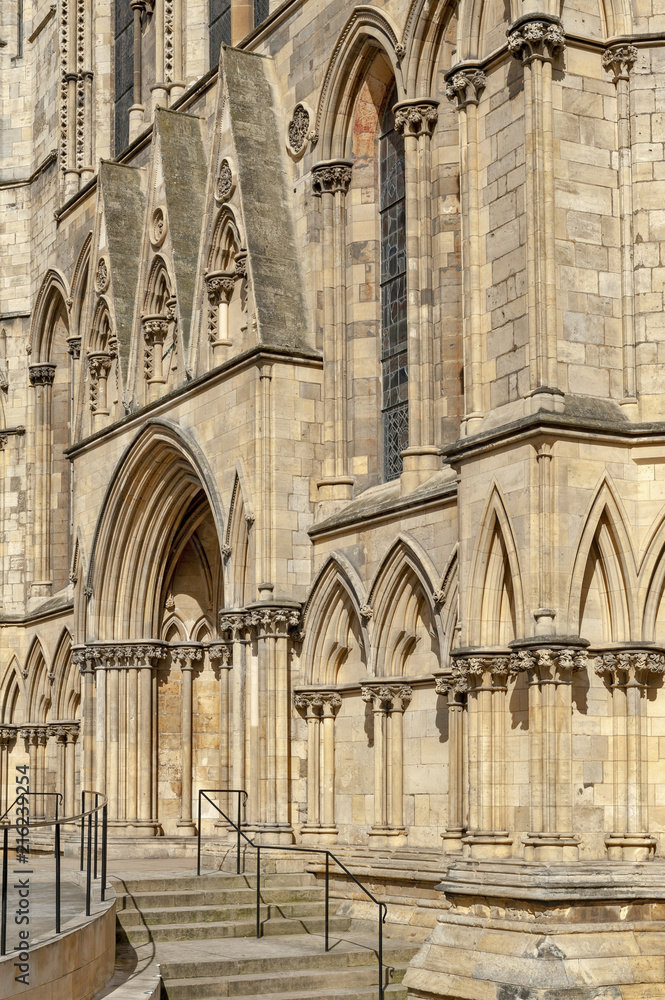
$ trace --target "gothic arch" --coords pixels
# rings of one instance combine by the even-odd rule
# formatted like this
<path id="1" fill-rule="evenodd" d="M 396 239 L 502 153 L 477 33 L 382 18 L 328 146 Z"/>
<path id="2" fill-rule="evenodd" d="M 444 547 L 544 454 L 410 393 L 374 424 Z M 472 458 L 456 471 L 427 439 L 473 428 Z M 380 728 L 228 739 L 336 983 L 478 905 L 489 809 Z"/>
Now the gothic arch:
<path id="1" fill-rule="evenodd" d="M 80 670 L 77 664 L 73 663 L 71 653 L 72 640 L 69 630 L 64 628 L 57 647 L 53 662 L 54 692 L 52 718 L 60 720 L 73 720 L 79 718 L 81 694 Z"/>
<path id="2" fill-rule="evenodd" d="M 215 221 L 209 247 L 206 266 L 209 271 L 226 271 L 233 270 L 235 256 L 242 246 L 242 242 L 237 222 L 232 209 L 225 204 L 220 210 Z"/>
<path id="3" fill-rule="evenodd" d="M 61 310 L 68 327 L 68 307 L 70 303 L 70 294 L 68 284 L 64 275 L 54 268 L 49 268 L 43 280 L 35 304 L 32 316 L 28 347 L 28 352 L 32 363 L 46 362 L 51 360 L 53 332 L 58 311 Z"/>
<path id="4" fill-rule="evenodd" d="M 371 636 L 372 640 L 371 674 L 375 676 L 411 675 L 417 673 L 430 673 L 441 665 L 441 652 L 444 647 L 440 618 L 435 608 L 433 597 L 435 571 L 427 555 L 413 538 L 401 533 L 384 558 L 375 576 L 370 593 L 369 602 L 372 612 Z M 418 656 L 412 658 L 415 650 Z"/>
<path id="5" fill-rule="evenodd" d="M 524 622 L 524 605 L 521 573 L 516 542 L 503 497 L 497 483 L 494 483 L 480 522 L 481 526 L 472 565 L 467 611 L 468 627 L 468 645 L 504 645 L 506 641 L 523 634 Z"/>
<path id="6" fill-rule="evenodd" d="M 447 35 L 454 31 L 456 36 L 451 39 L 455 46 L 456 38 L 457 5 L 452 0 L 442 3 L 437 0 L 412 0 L 406 20 L 403 38 L 406 93 L 414 98 L 428 98 L 437 96 L 436 75 L 437 68 L 440 64 L 441 47 Z"/>
<path id="7" fill-rule="evenodd" d="M 253 526 L 255 517 L 243 463 L 238 461 L 229 511 L 225 540 L 229 607 L 242 607 L 254 600 L 256 588 L 255 571 L 255 540 Z"/>
<path id="8" fill-rule="evenodd" d="M 27 706 L 28 721 L 44 723 L 49 720 L 51 705 L 51 673 L 47 667 L 46 659 L 42 645 L 38 637 L 35 637 L 26 660 Z"/>
<path id="9" fill-rule="evenodd" d="M 17 658 L 13 656 L 3 675 L 0 685 L 0 722 L 7 724 L 19 724 L 26 721 L 25 702 L 25 687 Z"/>
<path id="10" fill-rule="evenodd" d="M 72 277 L 71 288 L 71 336 L 82 337 L 84 332 L 84 326 L 86 319 L 88 297 L 90 289 L 90 267 L 92 232 L 88 232 L 78 256 Z"/>
<path id="11" fill-rule="evenodd" d="M 459 614 L 459 546 L 456 542 L 449 558 L 436 595 L 445 643 L 445 659 L 454 645 Z"/>
<path id="12" fill-rule="evenodd" d="M 90 335 L 88 346 L 90 351 L 106 351 L 110 349 L 114 349 L 114 338 L 112 322 L 108 303 L 105 298 L 100 298 L 96 305 Z"/>
<path id="13" fill-rule="evenodd" d="M 362 609 L 365 601 L 363 585 L 353 566 L 340 553 L 332 553 L 317 574 L 304 610 L 305 638 L 302 655 L 304 666 L 304 684 L 333 684 L 358 680 L 360 676 L 366 674 L 369 661 L 369 640 L 366 628 L 363 624 Z"/>
<path id="14" fill-rule="evenodd" d="M 397 27 L 386 12 L 366 4 L 355 7 L 338 38 L 323 78 L 316 114 L 314 130 L 320 144 L 320 160 L 348 158 L 351 152 L 351 131 L 357 92 L 368 68 L 378 52 L 382 52 L 391 64 L 400 101 L 406 98 L 401 66 L 397 53 L 398 43 Z"/>
<path id="15" fill-rule="evenodd" d="M 598 593 L 597 602 L 605 641 L 625 641 L 635 636 L 637 580 L 635 558 L 628 528 L 628 519 L 622 503 L 609 477 L 604 476 L 595 494 L 584 522 L 577 548 L 572 573 L 568 607 L 570 628 L 573 633 L 579 633 L 588 603 L 594 591 Z"/>
<path id="16" fill-rule="evenodd" d="M 641 630 L 641 638 L 645 641 L 663 641 L 657 636 L 661 607 L 664 612 L 663 597 L 665 593 L 665 511 L 660 511 L 648 534 L 639 566 L 639 585 L 638 598 L 642 615 Z M 665 639 L 665 629 L 662 635 Z"/>
<path id="17" fill-rule="evenodd" d="M 146 315 L 166 315 L 166 303 L 171 298 L 174 285 L 165 260 L 161 255 L 156 255 L 151 264 L 147 279 L 142 311 Z"/>
<path id="18" fill-rule="evenodd" d="M 120 459 L 106 490 L 94 536 L 87 583 L 94 593 L 91 626 L 94 637 L 109 639 L 155 637 L 160 631 L 159 617 L 169 553 L 194 502 L 205 504 L 211 515 L 216 541 L 221 550 L 223 510 L 214 477 L 202 452 L 191 436 L 169 420 L 155 419 L 139 432 Z"/>

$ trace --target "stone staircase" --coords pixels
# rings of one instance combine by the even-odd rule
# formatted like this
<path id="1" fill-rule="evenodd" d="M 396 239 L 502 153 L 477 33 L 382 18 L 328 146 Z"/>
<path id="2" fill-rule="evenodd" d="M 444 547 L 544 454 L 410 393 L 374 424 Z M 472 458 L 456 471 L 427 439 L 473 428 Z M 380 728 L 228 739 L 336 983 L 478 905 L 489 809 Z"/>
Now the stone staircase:
<path id="1" fill-rule="evenodd" d="M 377 927 L 336 914 L 339 900 L 330 900 L 330 951 L 324 951 L 324 889 L 311 873 L 274 873 L 261 876 L 261 938 L 256 940 L 256 876 L 220 874 L 115 880 L 117 896 L 117 941 L 119 953 L 151 946 L 163 979 L 162 1000 L 215 1000 L 234 996 L 254 1000 L 316 1000 L 367 1000 L 378 997 Z M 418 949 L 414 942 L 406 942 L 384 935 L 384 976 L 386 1000 L 406 1000 L 406 989 L 400 984 L 409 962 Z"/>

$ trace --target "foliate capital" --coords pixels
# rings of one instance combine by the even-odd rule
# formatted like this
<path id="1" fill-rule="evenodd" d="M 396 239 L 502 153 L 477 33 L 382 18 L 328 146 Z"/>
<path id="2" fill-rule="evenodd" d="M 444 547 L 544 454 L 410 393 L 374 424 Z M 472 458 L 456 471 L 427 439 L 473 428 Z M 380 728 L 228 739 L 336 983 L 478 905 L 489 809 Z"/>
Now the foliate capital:
<path id="1" fill-rule="evenodd" d="M 314 195 L 319 197 L 323 194 L 340 192 L 344 193 L 348 190 L 352 176 L 352 163 L 345 161 L 328 161 L 317 165 L 312 168 L 312 182 Z"/>
<path id="2" fill-rule="evenodd" d="M 438 101 L 431 100 L 414 103 L 406 103 L 394 106 L 395 124 L 395 131 L 406 136 L 412 136 L 419 137 L 423 135 L 431 136 L 438 120 Z"/>
<path id="3" fill-rule="evenodd" d="M 628 80 L 631 71 L 638 57 L 638 49 L 633 44 L 623 44 L 610 47 L 603 52 L 602 63 L 605 69 L 613 74 L 613 81 L 615 84 L 620 80 Z"/>
<path id="4" fill-rule="evenodd" d="M 147 344 L 163 343 L 168 333 L 169 321 L 167 317 L 159 316 L 143 316 L 142 323 L 144 338 Z"/>
<path id="5" fill-rule="evenodd" d="M 561 23 L 557 20 L 542 20 L 535 16 L 533 20 L 527 19 L 520 19 L 506 32 L 508 39 L 508 48 L 512 53 L 514 57 L 526 63 L 534 59 L 550 62 L 561 52 L 565 45 L 565 36 Z"/>
<path id="6" fill-rule="evenodd" d="M 451 102 L 455 102 L 458 110 L 471 105 L 478 105 L 481 94 L 486 85 L 486 77 L 484 72 L 476 67 L 452 69 L 447 76 L 446 96 Z"/>
<path id="7" fill-rule="evenodd" d="M 236 272 L 215 271 L 217 272 L 208 272 L 205 277 L 206 289 L 209 301 L 212 306 L 224 301 L 228 302 L 232 295 L 237 277 Z"/>
<path id="8" fill-rule="evenodd" d="M 371 703 L 375 711 L 405 711 L 412 698 L 413 690 L 410 685 L 402 683 L 389 684 L 382 680 L 371 684 L 366 684 L 361 687 L 361 696 L 363 701 Z"/>
<path id="9" fill-rule="evenodd" d="M 512 653 L 510 659 L 510 672 L 516 674 L 524 672 L 531 673 L 536 681 L 554 681 L 558 683 L 570 682 L 574 672 L 584 667 L 587 660 L 587 654 L 586 649 L 573 646 L 545 646 L 518 650 Z"/>
<path id="10" fill-rule="evenodd" d="M 646 688 L 651 680 L 665 674 L 665 656 L 661 651 L 650 649 L 630 649 L 599 653 L 594 658 L 594 670 L 597 675 L 607 677 L 613 686 L 621 687 L 627 685 L 633 685 Z"/>
<path id="11" fill-rule="evenodd" d="M 39 363 L 29 365 L 29 377 L 31 386 L 52 385 L 54 381 L 56 365 L 52 363 Z"/>

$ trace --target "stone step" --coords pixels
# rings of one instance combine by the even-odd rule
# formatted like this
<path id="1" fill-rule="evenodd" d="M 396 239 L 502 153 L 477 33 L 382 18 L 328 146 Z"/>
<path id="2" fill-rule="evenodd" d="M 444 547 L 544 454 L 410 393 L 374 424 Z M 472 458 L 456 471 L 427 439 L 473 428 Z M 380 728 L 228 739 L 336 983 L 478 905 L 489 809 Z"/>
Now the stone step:
<path id="1" fill-rule="evenodd" d="M 235 906 L 223 906 L 169 907 L 154 909 L 140 909 L 136 908 L 117 910 L 117 919 L 123 927 L 137 926 L 143 924 L 150 926 L 177 922 L 181 923 L 226 922 L 256 919 L 256 905 L 253 901 L 245 905 Z M 261 919 L 285 917 L 320 917 L 324 912 L 324 901 L 310 902 L 278 903 L 262 903 L 260 908 Z M 338 904 L 337 899 L 330 904 L 330 915 L 334 915 Z"/>
<path id="2" fill-rule="evenodd" d="M 117 930 L 116 939 L 127 940 L 133 945 L 143 944 L 149 941 L 159 942 L 241 937 L 254 936 L 256 927 L 255 920 L 245 921 L 199 923 L 121 927 Z M 311 934 L 322 934 L 324 929 L 324 918 L 286 919 L 267 919 L 262 925 L 262 936 L 268 936 L 306 933 Z M 331 917 L 329 921 L 330 930 L 339 933 L 347 930 L 350 924 L 350 918 Z"/>
<path id="3" fill-rule="evenodd" d="M 250 871 L 245 874 L 238 875 L 220 872 L 214 873 L 205 873 L 200 875 L 148 878 L 129 878 L 121 879 L 113 876 L 114 883 L 118 883 L 124 890 L 133 894 L 148 892 L 161 892 L 171 890 L 175 880 L 181 890 L 218 889 L 222 887 L 230 889 L 246 887 L 251 884 L 255 884 L 256 871 Z M 262 874 L 261 881 L 270 886 L 306 887 L 311 885 L 311 875 L 306 872 L 277 873 Z"/>
<path id="4" fill-rule="evenodd" d="M 278 967 L 268 974 L 174 980 L 165 982 L 165 989 L 169 1000 L 213 1000 L 217 997 L 245 997 L 249 995 L 263 996 L 270 993 L 292 993 L 311 995 L 311 991 L 330 989 L 332 985 L 337 990 L 355 989 L 368 986 L 378 987 L 378 970 L 376 964 L 352 968 L 346 967 L 316 971 L 310 969 L 295 971 L 280 971 Z M 403 965 L 393 969 L 392 983 L 397 984 L 402 982 L 407 966 Z"/>
<path id="5" fill-rule="evenodd" d="M 117 910 L 126 909 L 143 909 L 186 907 L 202 905 L 249 905 L 256 897 L 256 883 L 255 886 L 225 890 L 194 890 L 182 892 L 178 890 L 134 893 L 118 893 Z M 265 886 L 262 878 L 261 883 L 261 897 L 264 902 L 277 903 L 306 902 L 315 902 L 324 900 L 324 888 L 315 886 L 307 887 L 296 886 L 291 888 Z"/>
<path id="6" fill-rule="evenodd" d="M 272 974 L 276 972 L 341 969 L 377 965 L 376 936 L 352 933 L 352 943 L 342 949 L 335 947 L 325 953 L 322 936 L 316 942 L 296 937 L 289 939 L 289 950 L 283 954 L 252 957 L 247 941 L 242 957 L 224 959 L 199 956 L 194 960 L 178 960 L 176 956 L 163 956 L 160 960 L 160 971 L 165 981 L 206 978 L 210 979 L 234 976 Z M 384 938 L 384 965 L 396 967 L 407 964 L 418 951 L 420 946 Z M 222 953 L 226 942 L 220 939 L 219 947 L 210 940 L 207 947 L 214 953 Z M 320 945 L 320 950 L 312 951 L 313 944 Z M 302 947 L 302 954 L 295 950 Z"/>

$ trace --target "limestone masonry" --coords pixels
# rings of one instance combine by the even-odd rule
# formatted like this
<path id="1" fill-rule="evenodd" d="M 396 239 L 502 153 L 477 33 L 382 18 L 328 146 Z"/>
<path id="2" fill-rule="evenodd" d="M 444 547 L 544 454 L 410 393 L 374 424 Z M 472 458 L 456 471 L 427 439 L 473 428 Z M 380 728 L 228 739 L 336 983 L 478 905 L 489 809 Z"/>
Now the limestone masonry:
<path id="1" fill-rule="evenodd" d="M 115 856 L 192 856 L 199 789 L 245 788 L 247 829 L 264 843 L 327 845 L 362 861 L 367 882 L 390 904 L 389 919 L 422 945 L 403 980 L 413 1000 L 665 1000 L 665 7 L 662 0 L 384 0 L 358 5 L 340 0 L 115 0 L 25 0 L 0 7 L 0 813 L 10 804 L 16 764 L 29 763 L 34 792 L 61 791 L 73 816 L 84 788 L 106 793 Z M 207 806 L 201 828 L 210 844 L 226 842 L 229 830 Z"/>

